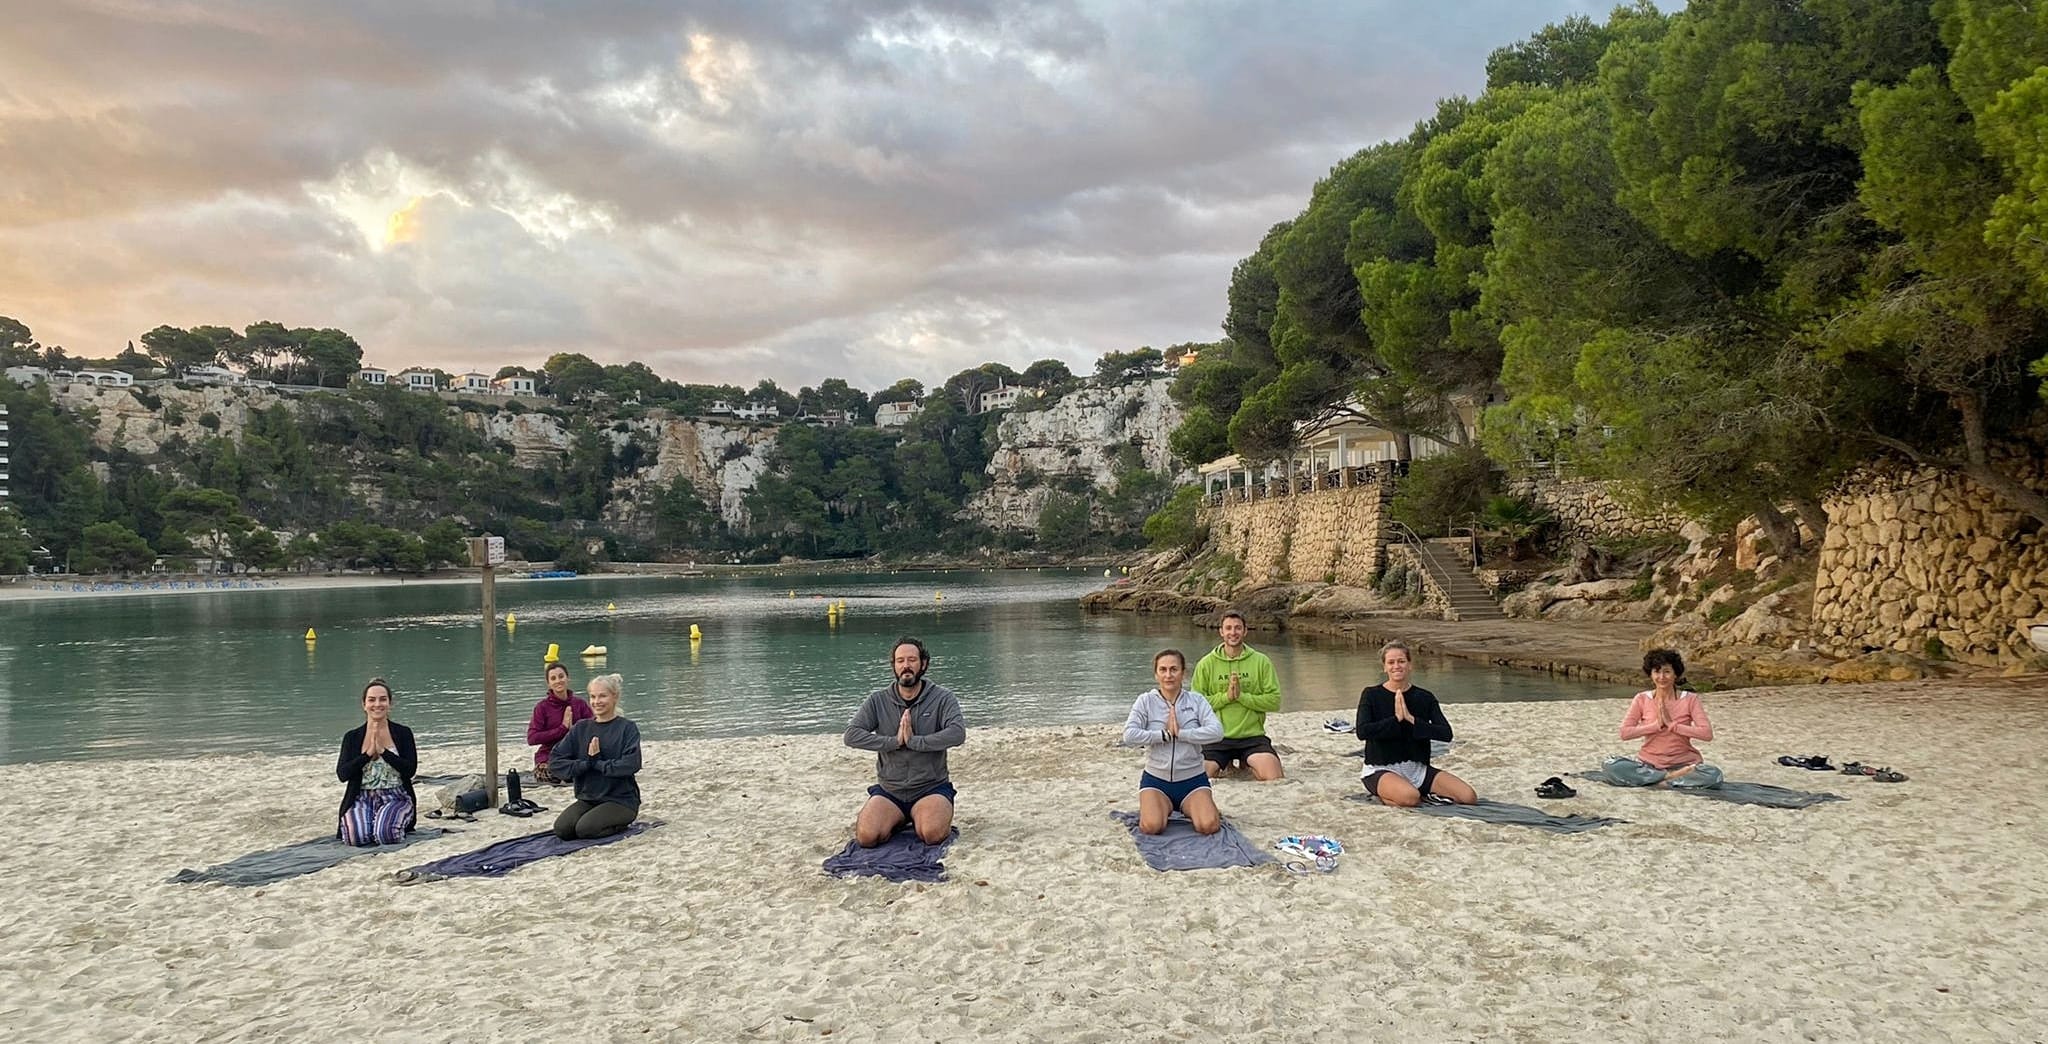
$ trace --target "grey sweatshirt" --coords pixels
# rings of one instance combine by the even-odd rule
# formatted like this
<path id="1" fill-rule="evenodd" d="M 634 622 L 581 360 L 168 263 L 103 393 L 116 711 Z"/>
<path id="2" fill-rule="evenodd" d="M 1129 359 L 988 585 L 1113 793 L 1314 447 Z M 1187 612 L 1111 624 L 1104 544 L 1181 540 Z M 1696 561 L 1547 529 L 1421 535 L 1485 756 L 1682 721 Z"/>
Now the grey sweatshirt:
<path id="1" fill-rule="evenodd" d="M 946 750 L 965 742 L 965 724 L 957 699 L 951 691 L 925 679 L 915 700 L 905 701 L 893 683 L 868 695 L 843 735 L 849 747 L 877 752 L 877 782 L 892 794 L 905 799 L 919 797 L 948 779 Z M 911 711 L 911 735 L 908 745 L 898 744 L 898 725 L 905 710 Z"/>
<path id="2" fill-rule="evenodd" d="M 1147 746 L 1145 771 L 1165 782 L 1179 782 L 1205 771 L 1203 746 L 1223 740 L 1223 724 L 1204 696 L 1192 690 L 1183 689 L 1174 703 L 1179 726 L 1177 739 L 1166 734 L 1167 702 L 1156 688 L 1138 697 L 1127 719 L 1121 746 Z"/>
<path id="3" fill-rule="evenodd" d="M 641 766 L 640 737 L 636 725 L 621 715 L 607 722 L 585 719 L 576 721 L 567 736 L 557 742 L 551 752 L 549 767 L 556 775 L 573 781 L 575 798 L 584 801 L 617 803 L 638 811 L 642 802 L 635 775 Z M 592 735 L 599 739 L 600 753 L 593 759 L 587 752 Z"/>

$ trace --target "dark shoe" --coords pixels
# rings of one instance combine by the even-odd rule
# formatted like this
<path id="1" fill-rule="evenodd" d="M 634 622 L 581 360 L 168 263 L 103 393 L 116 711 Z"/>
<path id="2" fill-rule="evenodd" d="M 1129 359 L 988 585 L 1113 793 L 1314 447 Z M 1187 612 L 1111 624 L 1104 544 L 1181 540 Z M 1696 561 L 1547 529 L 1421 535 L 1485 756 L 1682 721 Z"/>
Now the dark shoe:
<path id="1" fill-rule="evenodd" d="M 502 814 L 522 818 L 529 818 L 533 815 L 533 811 L 523 805 L 516 805 L 508 801 L 498 810 Z"/>
<path id="2" fill-rule="evenodd" d="M 1864 775 L 1864 767 L 1860 762 L 1850 761 L 1841 766 L 1839 770 L 1841 774 L 1852 775 Z"/>
<path id="3" fill-rule="evenodd" d="M 1535 788 L 1536 795 L 1542 798 L 1551 799 L 1559 799 L 1576 797 L 1577 791 L 1565 783 L 1560 777 L 1553 776 L 1545 780 Z"/>
<path id="4" fill-rule="evenodd" d="M 1887 768 L 1881 768 L 1871 775 L 1875 782 L 1886 783 L 1894 783 L 1905 782 L 1908 778 L 1905 774 L 1896 772 Z"/>

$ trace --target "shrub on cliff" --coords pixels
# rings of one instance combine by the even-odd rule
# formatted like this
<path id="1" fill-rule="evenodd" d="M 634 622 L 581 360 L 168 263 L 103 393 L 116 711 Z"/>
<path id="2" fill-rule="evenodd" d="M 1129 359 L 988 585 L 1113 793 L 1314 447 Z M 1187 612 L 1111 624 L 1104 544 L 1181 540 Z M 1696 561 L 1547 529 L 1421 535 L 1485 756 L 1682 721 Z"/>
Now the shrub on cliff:
<path id="1" fill-rule="evenodd" d="M 1207 530 L 1199 525 L 1197 513 L 1202 494 L 1198 487 L 1188 486 L 1177 490 L 1163 507 L 1149 516 L 1143 524 L 1143 532 L 1151 547 L 1161 550 L 1174 549 L 1192 549 L 1200 545 L 1207 537 Z"/>

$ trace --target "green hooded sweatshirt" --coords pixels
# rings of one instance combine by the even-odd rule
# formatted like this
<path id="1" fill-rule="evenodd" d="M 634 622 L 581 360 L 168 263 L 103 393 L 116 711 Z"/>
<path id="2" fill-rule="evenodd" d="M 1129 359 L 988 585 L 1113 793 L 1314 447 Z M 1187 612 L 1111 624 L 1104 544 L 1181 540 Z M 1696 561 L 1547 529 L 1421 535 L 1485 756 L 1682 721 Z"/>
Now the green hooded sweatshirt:
<path id="1" fill-rule="evenodd" d="M 1220 644 L 1197 663 L 1189 687 L 1202 694 L 1216 711 L 1223 725 L 1225 739 L 1243 739 L 1264 735 L 1265 714 L 1280 710 L 1281 695 L 1273 665 L 1268 657 L 1246 645 L 1241 655 L 1235 658 L 1227 657 Z M 1239 698 L 1233 702 L 1229 697 L 1229 680 L 1232 673 L 1240 674 Z"/>

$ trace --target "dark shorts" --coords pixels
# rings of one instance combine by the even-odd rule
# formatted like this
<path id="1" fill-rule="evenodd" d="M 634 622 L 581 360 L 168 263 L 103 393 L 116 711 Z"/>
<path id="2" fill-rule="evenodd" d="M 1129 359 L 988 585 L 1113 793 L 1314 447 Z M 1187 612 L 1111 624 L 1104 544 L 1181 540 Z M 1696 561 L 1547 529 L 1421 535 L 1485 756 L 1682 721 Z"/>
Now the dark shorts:
<path id="1" fill-rule="evenodd" d="M 1378 797 L 1378 787 L 1382 778 L 1390 775 L 1399 777 L 1414 786 L 1413 782 L 1404 773 L 1382 770 L 1367 774 L 1362 781 L 1365 788 L 1373 797 Z M 1433 792 L 1434 781 L 1440 773 L 1434 766 L 1424 766 L 1422 772 L 1422 783 L 1416 788 L 1420 794 L 1427 795 Z"/>
<path id="2" fill-rule="evenodd" d="M 1211 788 L 1211 781 L 1205 772 L 1184 780 L 1171 782 L 1163 780 L 1147 772 L 1142 772 L 1139 784 L 1140 791 L 1148 789 L 1159 791 L 1169 800 L 1171 810 L 1178 810 L 1185 799 L 1195 791 Z"/>
<path id="3" fill-rule="evenodd" d="M 1251 755 L 1263 753 L 1278 756 L 1268 736 L 1260 735 L 1238 739 L 1227 739 L 1203 747 L 1204 760 L 1214 763 L 1221 769 L 1227 769 L 1234 763 L 1242 763 L 1248 768 Z"/>
<path id="4" fill-rule="evenodd" d="M 945 798 L 949 804 L 955 803 L 957 790 L 949 781 L 945 781 L 912 797 L 906 798 L 891 792 L 879 785 L 871 785 L 866 792 L 871 796 L 886 798 L 897 806 L 906 819 L 910 817 L 915 804 L 927 797 L 935 795 Z"/>

